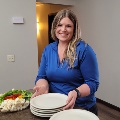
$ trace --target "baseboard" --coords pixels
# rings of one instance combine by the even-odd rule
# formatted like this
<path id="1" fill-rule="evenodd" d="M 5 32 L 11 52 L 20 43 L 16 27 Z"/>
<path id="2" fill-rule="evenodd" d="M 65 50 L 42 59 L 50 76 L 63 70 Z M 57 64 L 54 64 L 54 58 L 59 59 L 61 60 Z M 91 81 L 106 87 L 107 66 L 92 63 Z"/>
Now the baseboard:
<path id="1" fill-rule="evenodd" d="M 107 106 L 108 107 L 109 107 L 116 110 L 120 112 L 120 108 L 107 102 L 102 100 L 98 98 L 97 97 L 97 102 L 101 103 Z"/>

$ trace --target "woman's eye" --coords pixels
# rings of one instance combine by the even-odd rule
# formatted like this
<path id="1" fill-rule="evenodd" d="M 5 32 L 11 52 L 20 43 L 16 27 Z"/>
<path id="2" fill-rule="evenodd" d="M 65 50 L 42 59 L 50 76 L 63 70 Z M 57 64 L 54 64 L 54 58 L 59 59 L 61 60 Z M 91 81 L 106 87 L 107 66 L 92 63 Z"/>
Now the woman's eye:
<path id="1" fill-rule="evenodd" d="M 68 24 L 69 25 L 66 25 L 58 24 L 57 27 L 62 27 L 63 26 L 67 28 L 71 28 L 72 26 Z"/>
<path id="2" fill-rule="evenodd" d="M 63 26 L 60 24 L 58 24 L 58 27 Z"/>
<path id="3" fill-rule="evenodd" d="M 67 25 L 66 27 L 71 27 L 71 25 Z"/>

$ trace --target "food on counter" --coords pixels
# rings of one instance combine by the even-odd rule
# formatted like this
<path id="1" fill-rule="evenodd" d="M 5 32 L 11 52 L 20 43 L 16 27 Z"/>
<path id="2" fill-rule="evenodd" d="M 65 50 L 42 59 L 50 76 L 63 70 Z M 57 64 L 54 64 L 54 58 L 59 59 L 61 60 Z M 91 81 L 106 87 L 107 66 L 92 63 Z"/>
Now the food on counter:
<path id="1" fill-rule="evenodd" d="M 28 91 L 24 90 L 17 90 L 13 89 L 5 93 L 0 95 L 0 111 L 3 112 L 7 112 L 18 111 L 24 109 L 29 106 L 29 102 L 32 95 L 32 93 Z"/>

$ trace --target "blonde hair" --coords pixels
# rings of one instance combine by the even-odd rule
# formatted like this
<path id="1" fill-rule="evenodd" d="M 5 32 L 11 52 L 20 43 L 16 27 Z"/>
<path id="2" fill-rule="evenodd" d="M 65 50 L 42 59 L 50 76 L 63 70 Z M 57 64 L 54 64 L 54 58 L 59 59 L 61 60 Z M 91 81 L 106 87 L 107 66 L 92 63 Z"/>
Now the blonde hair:
<path id="1" fill-rule="evenodd" d="M 64 60 L 65 58 L 68 62 L 70 68 L 73 68 L 74 67 L 74 63 L 76 56 L 76 43 L 81 40 L 80 37 L 80 32 L 78 24 L 78 21 L 76 16 L 72 11 L 68 9 L 64 9 L 64 10 L 59 11 L 56 15 L 53 21 L 51 31 L 51 36 L 53 39 L 54 40 L 58 40 L 58 38 L 56 36 L 55 32 L 57 27 L 60 22 L 64 17 L 68 17 L 73 23 L 74 25 L 74 29 L 73 36 L 67 47 L 67 48 L 64 53 Z"/>

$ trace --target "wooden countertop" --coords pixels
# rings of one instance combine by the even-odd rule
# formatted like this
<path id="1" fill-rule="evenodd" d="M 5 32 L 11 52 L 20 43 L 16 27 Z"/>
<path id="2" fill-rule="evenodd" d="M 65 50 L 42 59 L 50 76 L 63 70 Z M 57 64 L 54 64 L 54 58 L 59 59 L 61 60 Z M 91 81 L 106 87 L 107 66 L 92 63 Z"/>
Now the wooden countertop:
<path id="1" fill-rule="evenodd" d="M 25 109 L 24 110 L 15 112 L 7 113 L 1 113 L 0 111 L 0 120 L 49 120 L 49 118 L 44 118 L 38 117 L 32 114 L 29 108 L 29 107 Z"/>

